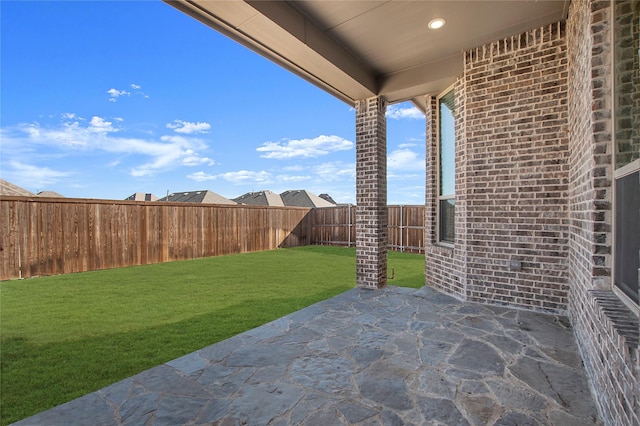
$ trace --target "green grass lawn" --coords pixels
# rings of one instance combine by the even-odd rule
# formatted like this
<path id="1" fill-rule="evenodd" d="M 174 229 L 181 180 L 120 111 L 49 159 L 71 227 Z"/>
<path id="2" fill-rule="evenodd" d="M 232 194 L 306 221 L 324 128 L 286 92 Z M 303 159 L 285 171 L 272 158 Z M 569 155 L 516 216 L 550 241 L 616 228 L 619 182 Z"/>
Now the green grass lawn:
<path id="1" fill-rule="evenodd" d="M 295 248 L 57 276 L 0 282 L 0 356 L 1 424 L 5 425 L 98 389 L 147 369 L 222 340 L 355 287 L 355 250 L 341 247 L 306 246 Z M 418 288 L 424 284 L 424 255 L 389 252 L 388 259 L 389 276 L 395 269 L 395 277 L 389 284 Z"/>

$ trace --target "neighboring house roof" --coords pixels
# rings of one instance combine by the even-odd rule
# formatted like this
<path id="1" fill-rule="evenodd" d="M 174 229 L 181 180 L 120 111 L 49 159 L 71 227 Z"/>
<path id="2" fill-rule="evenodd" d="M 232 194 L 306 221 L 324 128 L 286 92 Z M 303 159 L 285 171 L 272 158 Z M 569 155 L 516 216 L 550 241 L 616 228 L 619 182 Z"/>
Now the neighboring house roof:
<path id="1" fill-rule="evenodd" d="M 285 206 L 307 207 L 311 208 L 316 207 L 331 207 L 336 205 L 328 201 L 305 190 L 289 190 L 280 194 Z"/>
<path id="2" fill-rule="evenodd" d="M 170 194 L 166 197 L 161 198 L 157 201 L 184 202 L 211 204 L 236 204 L 235 202 L 209 190 L 203 190 L 201 191 L 179 192 Z"/>
<path id="3" fill-rule="evenodd" d="M 2 179 L 0 179 L 0 195 L 15 196 L 29 196 L 33 197 L 35 194 L 20 187 Z"/>
<path id="4" fill-rule="evenodd" d="M 137 192 L 124 199 L 126 200 L 133 201 L 157 201 L 158 197 L 151 193 L 145 193 Z"/>
<path id="5" fill-rule="evenodd" d="M 337 205 L 336 201 L 328 194 L 324 193 L 322 194 L 320 194 L 319 197 L 333 204 L 333 205 Z"/>
<path id="6" fill-rule="evenodd" d="M 283 206 L 285 205 L 280 195 L 268 190 L 264 190 L 266 191 L 250 192 L 245 194 L 233 199 L 233 200 L 239 204 L 253 205 L 276 206 Z"/>
<path id="7" fill-rule="evenodd" d="M 39 197 L 59 198 L 64 198 L 66 197 L 54 191 L 41 191 L 36 195 Z"/>

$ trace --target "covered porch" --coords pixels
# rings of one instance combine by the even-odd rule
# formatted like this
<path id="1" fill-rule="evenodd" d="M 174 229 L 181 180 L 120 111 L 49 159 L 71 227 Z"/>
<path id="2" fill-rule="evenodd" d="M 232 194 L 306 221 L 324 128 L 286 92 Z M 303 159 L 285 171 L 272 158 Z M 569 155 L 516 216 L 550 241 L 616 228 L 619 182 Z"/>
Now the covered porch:
<path id="1" fill-rule="evenodd" d="M 638 229 L 640 138 L 638 134 L 640 9 L 637 1 L 588 0 L 534 1 L 343 1 L 243 1 L 221 2 L 179 0 L 168 3 L 327 91 L 356 109 L 356 215 L 357 281 L 359 288 L 382 289 L 387 283 L 386 246 L 386 107 L 396 102 L 412 101 L 426 116 L 425 285 L 463 301 L 481 302 L 491 312 L 509 307 L 531 311 L 516 316 L 540 313 L 568 316 L 583 360 L 575 358 L 575 366 L 583 362 L 600 412 L 606 424 L 640 424 L 640 347 L 638 259 L 640 237 Z M 387 312 L 383 308 L 369 313 L 371 323 L 386 320 Z M 563 343 L 558 341 L 554 351 L 563 351 Z M 539 372 L 536 380 L 552 376 Z M 390 360 L 378 364 L 389 369 Z M 432 24 L 440 17 L 440 29 Z M 442 324 L 455 327 L 444 318 Z"/>
<path id="2" fill-rule="evenodd" d="M 569 322 L 567 317 L 460 301 L 428 287 L 419 290 L 389 286 L 377 292 L 356 288 L 262 326 L 200 350 L 19 422 L 14 425 L 107 425 L 356 425 L 578 425 L 601 424 Z"/>

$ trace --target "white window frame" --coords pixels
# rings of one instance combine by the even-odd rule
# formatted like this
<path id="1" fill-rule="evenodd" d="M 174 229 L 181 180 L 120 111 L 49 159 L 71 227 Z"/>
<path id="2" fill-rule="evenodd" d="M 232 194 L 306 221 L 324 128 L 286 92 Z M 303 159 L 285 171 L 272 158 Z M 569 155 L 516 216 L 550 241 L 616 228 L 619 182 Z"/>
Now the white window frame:
<path id="1" fill-rule="evenodd" d="M 436 166 L 437 188 L 436 215 L 436 243 L 437 245 L 452 249 L 455 247 L 455 242 L 443 241 L 440 232 L 441 217 L 440 210 L 441 201 L 453 199 L 455 203 L 455 183 L 454 186 L 454 195 L 441 195 L 441 169 L 441 144 L 442 146 L 441 133 L 440 106 L 440 100 L 455 88 L 455 84 L 452 84 L 437 96 L 436 101 L 436 110 L 437 136 L 437 162 Z M 455 133 L 455 121 L 454 124 L 454 140 L 457 139 Z M 455 216 L 454 218 L 454 241 L 455 239 Z"/>

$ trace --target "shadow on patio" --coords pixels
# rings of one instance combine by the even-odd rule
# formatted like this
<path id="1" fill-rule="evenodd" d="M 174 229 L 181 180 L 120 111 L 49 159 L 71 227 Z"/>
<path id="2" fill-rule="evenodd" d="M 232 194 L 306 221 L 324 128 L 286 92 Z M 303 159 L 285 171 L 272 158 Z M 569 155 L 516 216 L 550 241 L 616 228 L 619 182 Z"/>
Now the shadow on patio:
<path id="1" fill-rule="evenodd" d="M 265 325 L 147 371 L 88 395 L 21 421 L 17 425 L 73 424 L 78 425 L 167 425 L 190 424 L 253 425 L 418 424 L 467 425 L 571 425 L 601 424 L 567 318 L 506 308 L 461 302 L 427 287 L 418 290 L 388 286 L 381 291 L 354 289 Z"/>

